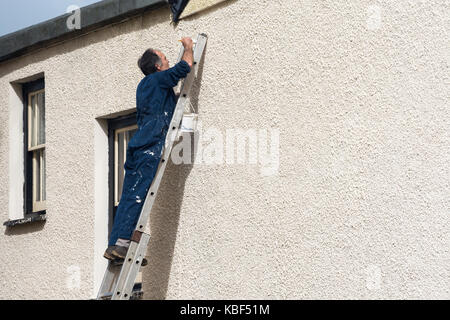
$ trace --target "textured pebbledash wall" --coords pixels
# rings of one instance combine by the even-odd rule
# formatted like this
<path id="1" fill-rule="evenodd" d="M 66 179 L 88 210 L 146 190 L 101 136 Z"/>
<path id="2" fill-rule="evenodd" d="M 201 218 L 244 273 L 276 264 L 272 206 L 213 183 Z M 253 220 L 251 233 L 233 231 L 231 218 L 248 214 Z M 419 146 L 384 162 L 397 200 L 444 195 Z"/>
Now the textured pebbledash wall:
<path id="1" fill-rule="evenodd" d="M 449 1 L 261 1 L 239 0 L 226 2 L 181 21 L 177 27 L 169 25 L 169 8 L 164 8 L 50 48 L 0 64 L 0 157 L 0 176 L 9 176 L 9 114 L 14 104 L 12 82 L 44 71 L 46 83 L 47 223 L 1 232 L 0 298 L 91 298 L 94 291 L 95 209 L 98 204 L 95 171 L 98 127 L 96 118 L 135 107 L 135 89 L 142 76 L 136 66 L 137 57 L 148 47 L 160 48 L 173 64 L 178 54 L 178 38 L 203 32 L 209 35 L 204 62 L 200 67 L 200 78 L 195 87 L 193 105 L 198 108 L 204 139 L 199 141 L 205 152 L 211 152 L 211 145 L 223 147 L 222 164 L 168 165 L 151 220 L 152 239 L 148 250 L 149 263 L 143 273 L 145 299 L 236 299 L 450 298 L 449 168 L 450 154 Z M 265 172 L 261 163 L 226 164 L 228 132 L 232 129 L 279 132 L 279 168 Z M 0 183 L 0 220 L 8 220 L 9 183 Z M 80 287 L 70 282 L 79 270 Z"/>

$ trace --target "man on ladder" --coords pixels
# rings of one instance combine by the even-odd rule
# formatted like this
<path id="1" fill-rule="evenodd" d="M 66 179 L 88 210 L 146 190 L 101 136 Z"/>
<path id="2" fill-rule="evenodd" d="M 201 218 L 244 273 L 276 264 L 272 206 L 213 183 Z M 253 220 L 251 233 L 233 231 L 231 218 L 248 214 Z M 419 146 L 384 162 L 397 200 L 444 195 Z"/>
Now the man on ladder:
<path id="1" fill-rule="evenodd" d="M 125 165 L 125 174 L 122 193 L 116 214 L 107 249 L 104 254 L 105 259 L 119 262 L 125 259 L 130 243 L 130 239 L 138 221 L 147 193 L 155 176 L 163 151 L 166 137 L 176 104 L 176 98 L 173 88 L 178 84 L 179 80 L 186 77 L 189 73 L 194 62 L 193 53 L 193 42 L 191 38 L 185 37 L 181 39 L 184 49 L 184 53 L 181 60 L 173 67 L 169 69 L 169 62 L 164 54 L 157 50 L 147 49 L 139 60 L 138 65 L 145 76 L 138 85 L 136 94 L 137 116 L 138 130 L 128 144 Z M 143 259 L 142 266 L 146 265 L 147 261 Z"/>

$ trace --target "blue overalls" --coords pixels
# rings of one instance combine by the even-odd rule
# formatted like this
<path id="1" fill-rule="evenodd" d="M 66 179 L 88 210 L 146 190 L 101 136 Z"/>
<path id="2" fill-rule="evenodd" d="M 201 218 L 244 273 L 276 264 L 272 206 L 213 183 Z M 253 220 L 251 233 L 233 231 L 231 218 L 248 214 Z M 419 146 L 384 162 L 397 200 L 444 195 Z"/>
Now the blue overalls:
<path id="1" fill-rule="evenodd" d="M 147 193 L 155 175 L 161 158 L 166 137 L 176 104 L 176 97 L 173 90 L 181 78 L 185 78 L 190 71 L 190 64 L 182 60 L 173 67 L 167 70 L 153 73 L 142 79 L 137 88 L 136 95 L 138 130 L 129 142 L 126 153 L 125 174 L 122 193 L 115 218 L 109 241 L 109 246 L 115 245 L 118 238 L 125 239 L 130 239 L 138 221 Z"/>

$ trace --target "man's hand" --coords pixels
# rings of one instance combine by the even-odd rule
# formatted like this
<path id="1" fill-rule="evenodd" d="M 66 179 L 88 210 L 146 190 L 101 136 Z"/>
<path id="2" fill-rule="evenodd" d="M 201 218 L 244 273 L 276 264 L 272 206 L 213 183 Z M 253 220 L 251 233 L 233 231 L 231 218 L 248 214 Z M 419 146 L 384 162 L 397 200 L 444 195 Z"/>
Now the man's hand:
<path id="1" fill-rule="evenodd" d="M 191 38 L 189 37 L 183 37 L 181 40 L 182 43 L 184 47 L 184 53 L 182 57 L 182 60 L 185 60 L 189 65 L 192 69 L 193 61 L 193 42 Z"/>
<path id="2" fill-rule="evenodd" d="M 189 37 L 183 37 L 181 40 L 182 43 L 185 49 L 192 49 L 193 47 L 193 40 Z"/>

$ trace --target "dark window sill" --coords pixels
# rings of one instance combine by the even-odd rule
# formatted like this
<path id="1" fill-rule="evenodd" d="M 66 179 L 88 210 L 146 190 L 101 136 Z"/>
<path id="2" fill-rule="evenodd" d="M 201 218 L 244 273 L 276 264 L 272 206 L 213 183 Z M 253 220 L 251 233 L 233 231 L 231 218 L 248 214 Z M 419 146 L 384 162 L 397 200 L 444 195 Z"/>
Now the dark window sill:
<path id="1" fill-rule="evenodd" d="M 9 220 L 3 223 L 3 225 L 7 227 L 11 227 L 19 225 L 27 224 L 40 221 L 45 221 L 46 219 L 46 215 L 44 210 L 43 212 L 39 212 L 31 214 L 27 214 L 24 218 L 15 220 Z"/>

